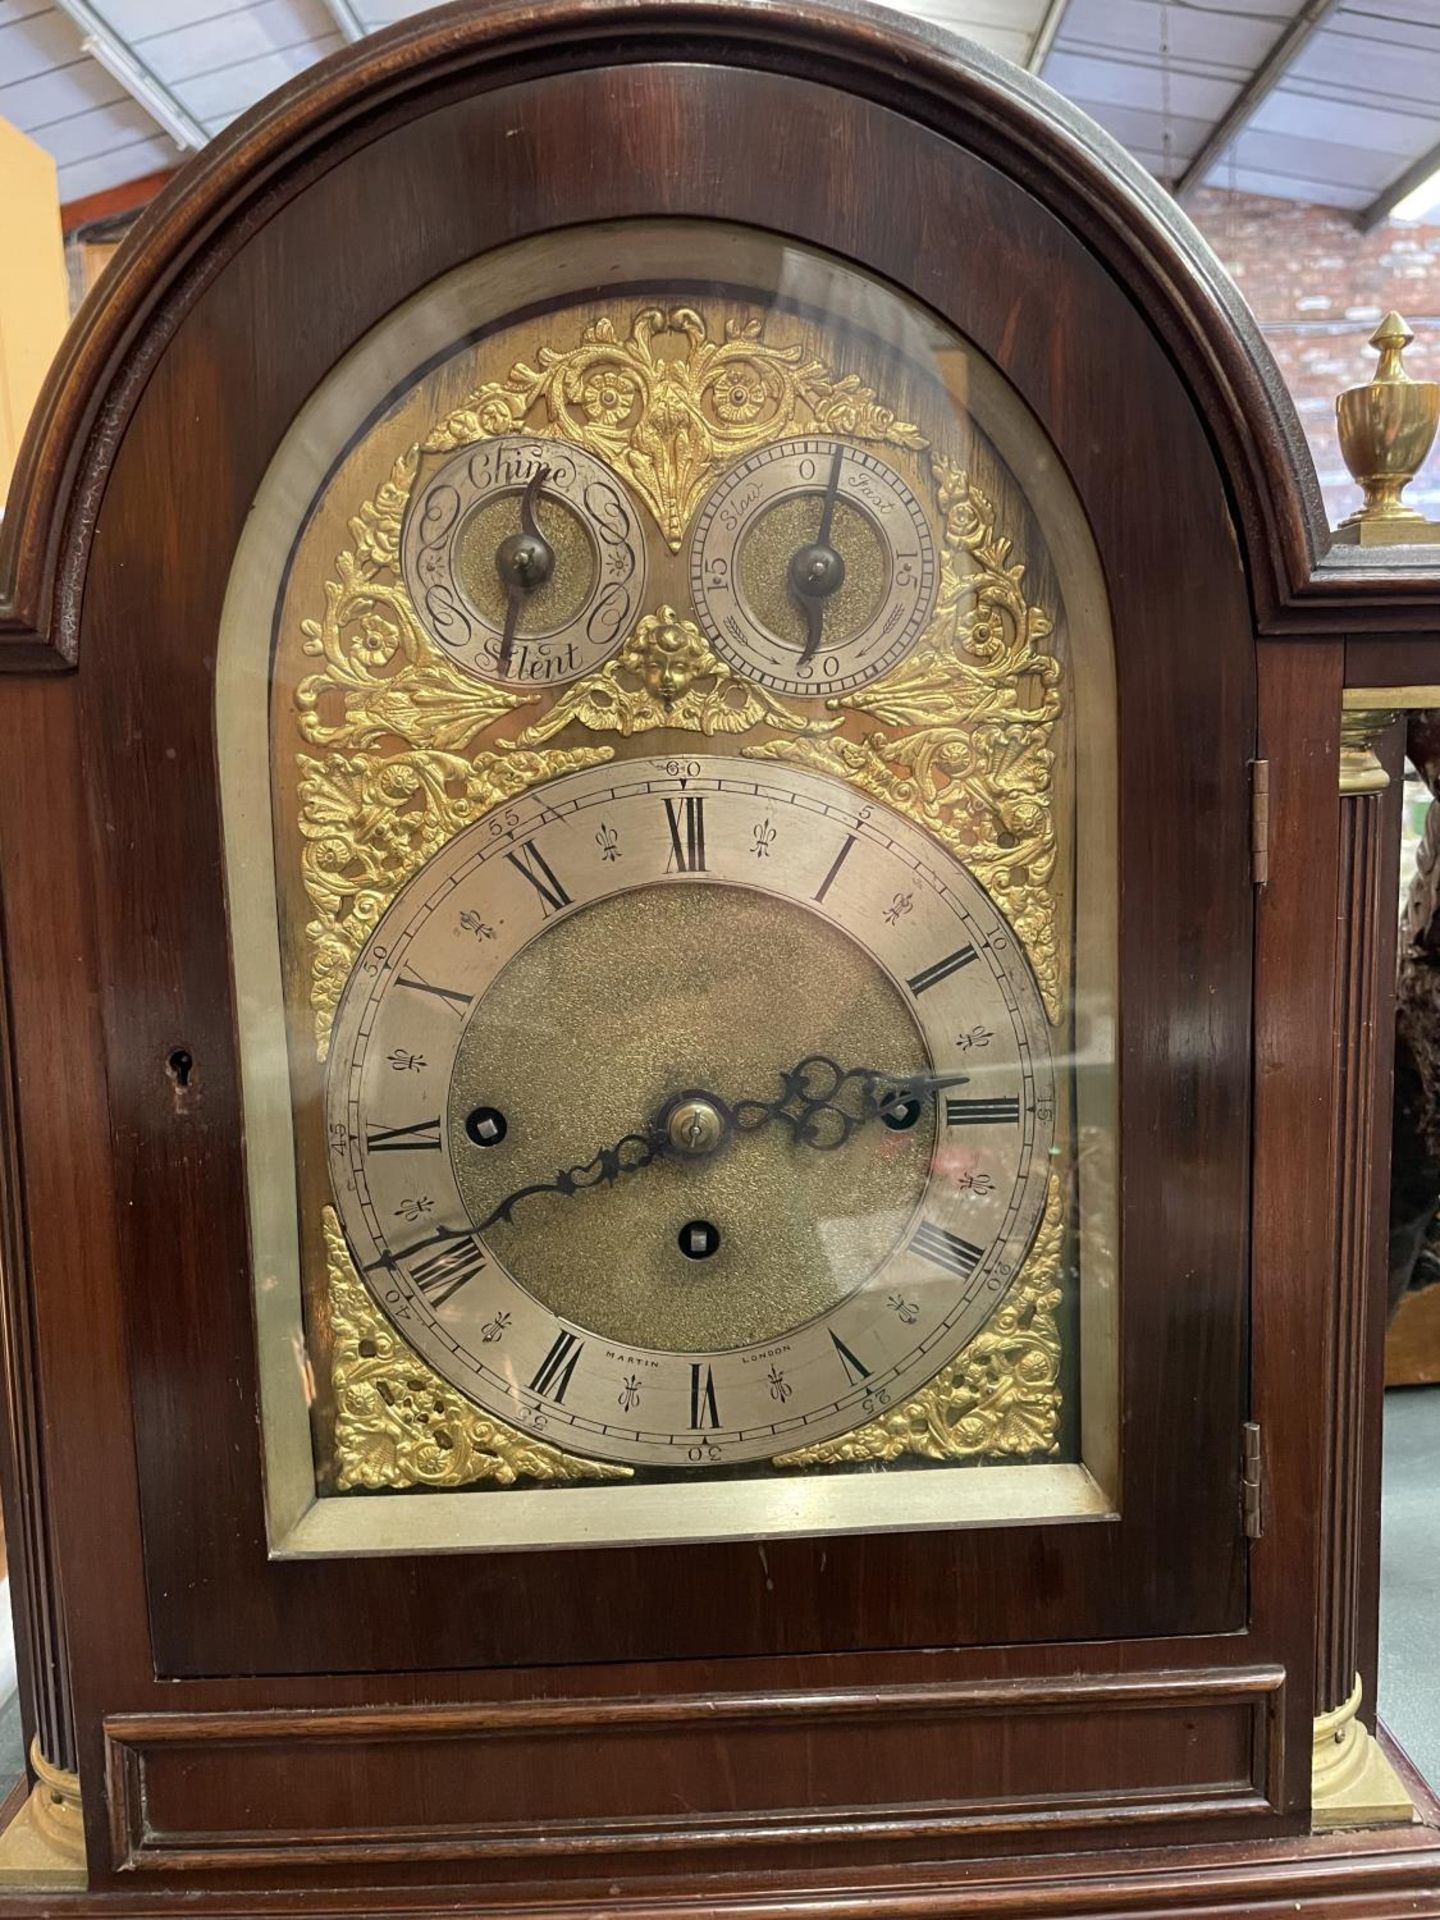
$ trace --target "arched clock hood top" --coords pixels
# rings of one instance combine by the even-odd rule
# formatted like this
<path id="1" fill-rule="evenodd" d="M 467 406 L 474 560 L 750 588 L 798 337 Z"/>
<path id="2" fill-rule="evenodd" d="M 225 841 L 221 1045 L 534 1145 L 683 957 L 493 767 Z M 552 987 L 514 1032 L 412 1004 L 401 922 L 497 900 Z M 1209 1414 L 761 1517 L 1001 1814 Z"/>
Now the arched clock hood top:
<path id="1" fill-rule="evenodd" d="M 1090 118 L 1040 81 L 983 49 L 936 28 L 868 5 L 764 0 L 508 0 L 503 4 L 445 9 L 408 20 L 322 61 L 251 109 L 189 162 L 145 213 L 65 338 L 29 424 L 0 541 L 0 669 L 29 670 L 74 664 L 91 534 L 111 463 L 134 405 L 189 307 L 247 237 L 337 160 L 402 121 L 460 96 L 546 74 L 641 62 L 729 64 L 793 76 L 864 96 L 943 134 L 1021 184 L 1075 233 L 1126 288 L 1182 372 L 1211 433 L 1229 485 L 1257 623 L 1263 633 L 1395 631 L 1430 625 L 1425 606 L 1439 588 L 1432 559 L 1329 549 L 1319 490 L 1295 412 L 1253 316 L 1209 247 L 1168 195 Z"/>

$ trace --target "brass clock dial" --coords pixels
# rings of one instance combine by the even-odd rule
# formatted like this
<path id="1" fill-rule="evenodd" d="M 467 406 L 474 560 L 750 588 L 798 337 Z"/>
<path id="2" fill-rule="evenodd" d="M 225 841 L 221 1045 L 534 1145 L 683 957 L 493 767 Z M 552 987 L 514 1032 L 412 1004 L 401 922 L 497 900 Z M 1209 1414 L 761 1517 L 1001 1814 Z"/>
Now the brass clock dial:
<path id="1" fill-rule="evenodd" d="M 930 1377 L 989 1317 L 1029 1246 L 1045 1202 L 1055 1103 L 1046 1018 L 1024 955 L 984 892 L 916 827 L 821 775 L 700 756 L 681 762 L 638 761 L 569 775 L 460 832 L 399 894 L 367 945 L 339 1007 L 328 1072 L 327 1121 L 345 1173 L 336 1191 L 357 1264 L 406 1338 L 446 1377 L 506 1421 L 579 1453 L 636 1464 L 692 1468 L 749 1462 L 847 1430 Z"/>
<path id="2" fill-rule="evenodd" d="M 275 490 L 264 553 L 290 555 L 275 585 L 236 601 L 229 683 L 244 691 L 224 757 L 241 1003 L 256 1009 L 245 1050 L 256 1270 L 293 1277 L 293 1310 L 261 1302 L 282 1503 L 311 1482 L 346 1540 L 575 1543 L 952 1524 L 959 1513 L 1070 1511 L 1081 1433 L 1096 1431 L 1077 1336 L 1113 1298 L 1113 673 L 1100 577 L 1080 566 L 1085 524 L 1034 422 L 996 373 L 930 314 L 848 266 L 747 229 L 642 221 L 550 236 L 468 265 L 375 335 L 372 360 L 333 383 Z M 453 1521 L 429 1500 L 366 1503 L 365 1490 L 475 1489 Z M 273 885 L 253 861 L 254 821 L 274 822 Z M 295 1341 L 310 1355 L 314 1394 L 293 1406 Z M 1105 1335 L 1088 1389 L 1104 1396 Z"/>
<path id="3" fill-rule="evenodd" d="M 504 434 L 460 450 L 416 486 L 402 529 L 401 564 L 412 605 L 427 633 L 455 664 L 485 680 L 536 686 L 560 684 L 592 671 L 615 649 L 644 609 L 647 560 L 643 527 L 623 485 L 597 456 L 555 440 Z"/>
<path id="4" fill-rule="evenodd" d="M 830 695 L 854 690 L 886 672 L 908 652 L 934 610 L 938 578 L 934 544 L 924 508 L 892 464 L 867 449 L 839 439 L 807 435 L 764 447 L 733 467 L 716 486 L 697 517 L 689 548 L 692 599 L 707 636 L 723 659 L 770 690 L 790 694 Z"/>

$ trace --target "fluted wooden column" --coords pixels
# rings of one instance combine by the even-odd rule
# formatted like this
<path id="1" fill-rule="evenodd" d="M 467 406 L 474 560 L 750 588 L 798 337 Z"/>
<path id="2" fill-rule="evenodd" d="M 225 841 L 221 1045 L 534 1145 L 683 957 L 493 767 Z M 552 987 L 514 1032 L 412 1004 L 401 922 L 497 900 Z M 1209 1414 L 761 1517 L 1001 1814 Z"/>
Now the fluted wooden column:
<path id="1" fill-rule="evenodd" d="M 1336 994 L 1336 1256 L 1327 1305 L 1324 1482 L 1321 1488 L 1313 1790 L 1314 1823 L 1325 1828 L 1413 1820 L 1411 1802 L 1371 1731 L 1375 1680 L 1374 1620 L 1378 1593 L 1379 1519 L 1396 931 L 1398 916 L 1398 818 L 1399 714 L 1378 696 L 1346 694 L 1340 762 L 1340 883 Z"/>
<path id="2" fill-rule="evenodd" d="M 22 1718 L 28 1740 L 32 1792 L 22 1811 L 0 1835 L 0 1888 L 56 1889 L 86 1885 L 85 1860 L 64 1618 L 46 1489 L 44 1424 L 41 1409 L 25 1214 L 17 1142 L 15 1089 L 6 1010 L 0 1003 L 0 1365 L 3 1369 L 4 1455 L 4 1505 Z"/>

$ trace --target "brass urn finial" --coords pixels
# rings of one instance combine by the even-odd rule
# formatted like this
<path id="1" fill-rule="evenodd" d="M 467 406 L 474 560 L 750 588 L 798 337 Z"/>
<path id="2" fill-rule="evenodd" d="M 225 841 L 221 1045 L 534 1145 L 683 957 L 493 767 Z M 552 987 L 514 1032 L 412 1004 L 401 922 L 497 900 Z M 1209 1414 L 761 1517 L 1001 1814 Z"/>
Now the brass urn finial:
<path id="1" fill-rule="evenodd" d="M 1384 317 L 1367 343 L 1376 349 L 1380 357 L 1373 379 L 1373 384 L 1414 383 L 1403 364 L 1403 350 L 1414 342 L 1415 335 L 1399 312 L 1391 310 Z"/>
<path id="2" fill-rule="evenodd" d="M 1429 452 L 1440 420 L 1440 383 L 1414 380 L 1403 365 L 1403 353 L 1415 337 L 1402 316 L 1391 310 L 1382 320 L 1368 342 L 1380 355 L 1371 383 L 1341 392 L 1336 403 L 1340 442 L 1348 468 L 1364 491 L 1364 504 L 1344 521 L 1336 537 L 1367 545 L 1429 541 L 1440 538 L 1440 529 L 1400 498 Z"/>

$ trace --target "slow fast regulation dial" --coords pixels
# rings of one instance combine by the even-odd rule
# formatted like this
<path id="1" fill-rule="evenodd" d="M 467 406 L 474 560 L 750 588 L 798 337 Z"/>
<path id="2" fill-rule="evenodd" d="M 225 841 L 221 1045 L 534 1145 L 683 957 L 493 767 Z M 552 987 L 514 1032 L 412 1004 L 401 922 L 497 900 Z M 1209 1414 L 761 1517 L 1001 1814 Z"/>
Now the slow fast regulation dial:
<path id="1" fill-rule="evenodd" d="M 413 606 L 428 634 L 453 662 L 482 679 L 535 686 L 557 685 L 594 670 L 623 639 L 643 610 L 647 566 L 643 528 L 623 485 L 597 457 L 559 441 L 508 434 L 468 446 L 421 481 L 412 498 L 402 530 L 401 566 Z"/>
<path id="2" fill-rule="evenodd" d="M 880 676 L 905 656 L 931 616 L 937 591 L 936 555 L 927 517 L 915 494 L 887 461 L 865 448 L 818 436 L 774 442 L 737 464 L 717 486 L 700 511 L 690 545 L 692 603 L 711 643 L 729 664 L 777 693 L 827 695 L 848 691 Z"/>
<path id="3" fill-rule="evenodd" d="M 927 1381 L 991 1315 L 1029 1247 L 1043 1208 L 1056 1102 L 1045 1016 L 1024 956 L 983 890 L 907 821 L 820 775 L 703 757 L 600 767 L 566 777 L 465 829 L 397 896 L 362 955 L 338 1010 L 327 1076 L 333 1188 L 357 1267 L 410 1342 L 447 1378 L 500 1417 L 580 1454 L 685 1469 L 755 1460 L 847 1430 Z"/>

